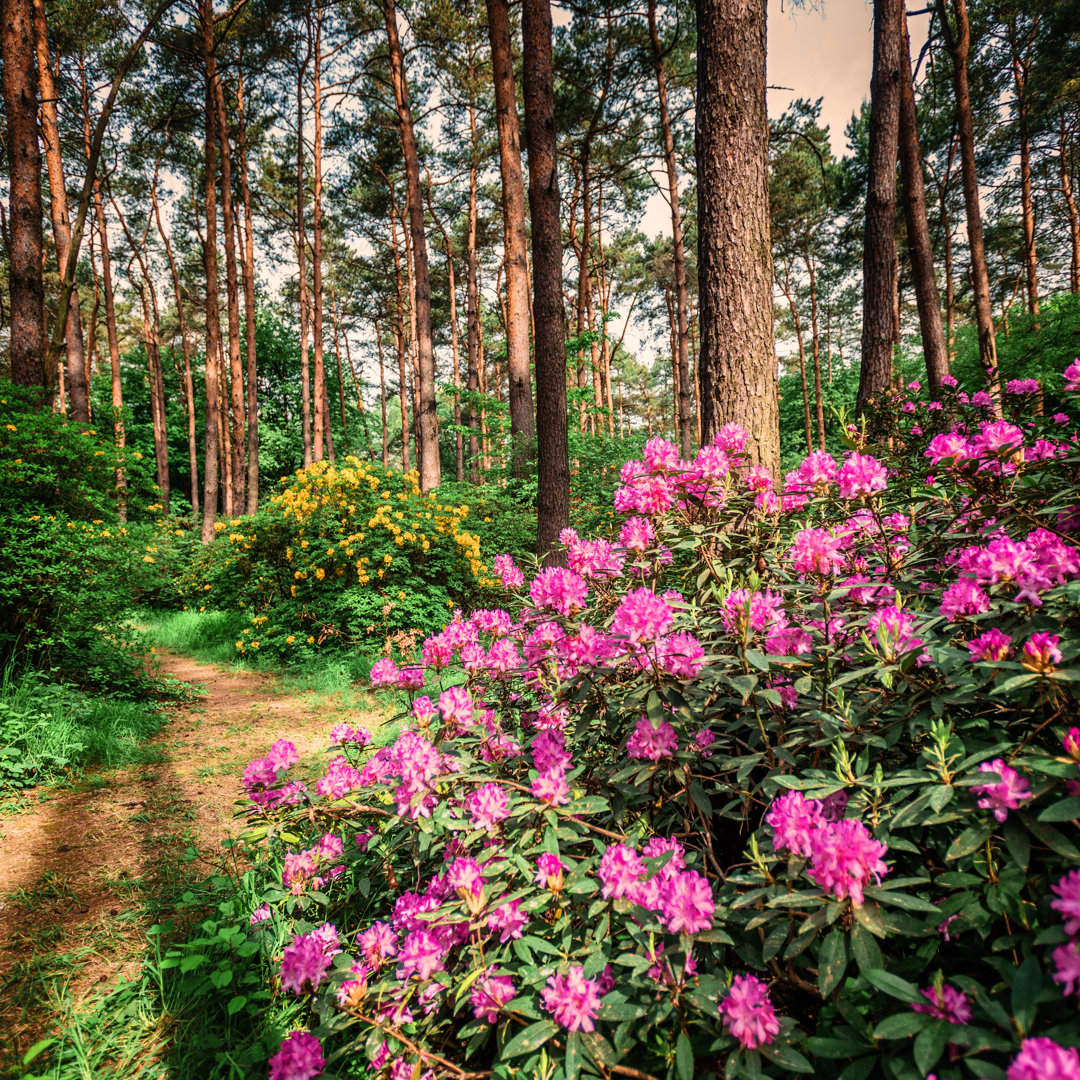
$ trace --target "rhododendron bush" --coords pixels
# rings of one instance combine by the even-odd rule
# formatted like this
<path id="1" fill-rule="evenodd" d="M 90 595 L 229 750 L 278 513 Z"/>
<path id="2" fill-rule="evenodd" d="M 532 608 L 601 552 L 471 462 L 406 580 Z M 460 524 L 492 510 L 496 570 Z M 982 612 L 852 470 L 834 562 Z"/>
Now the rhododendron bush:
<path id="1" fill-rule="evenodd" d="M 288 929 L 279 967 L 280 992 L 306 1004 L 309 1024 L 289 1036 L 268 1067 L 273 1078 L 364 1074 L 383 1077 L 777 1077 L 1080 1080 L 1080 835 L 1080 711 L 1075 690 L 1080 673 L 1080 448 L 1067 415 L 1038 416 L 1039 386 L 1008 386 L 999 413 L 985 394 L 928 402 L 915 384 L 874 418 L 888 440 L 870 443 L 857 428 L 841 460 L 817 451 L 780 481 L 745 466 L 746 432 L 731 424 L 689 462 L 658 438 L 624 468 L 614 499 L 621 526 L 606 539 L 564 534 L 565 564 L 532 571 L 503 556 L 493 565 L 506 595 L 502 607 L 457 613 L 409 659 L 387 657 L 372 668 L 373 683 L 401 695 L 398 737 L 373 751 L 369 732 L 337 727 L 325 772 L 303 776 L 287 743 L 251 765 L 245 780 L 250 828 L 275 876 L 250 933 L 272 920 Z M 1080 363 L 1066 373 L 1066 388 L 1080 389 Z"/>

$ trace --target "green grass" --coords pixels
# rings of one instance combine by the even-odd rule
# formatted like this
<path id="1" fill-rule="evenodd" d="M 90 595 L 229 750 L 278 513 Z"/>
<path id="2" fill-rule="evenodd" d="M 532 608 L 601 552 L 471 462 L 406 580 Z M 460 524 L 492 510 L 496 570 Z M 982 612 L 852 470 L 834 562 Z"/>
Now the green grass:
<path id="1" fill-rule="evenodd" d="M 154 751 L 143 744 L 158 731 L 162 719 L 154 701 L 131 701 L 111 695 L 87 692 L 52 680 L 47 673 L 29 671 L 18 673 L 11 666 L 0 673 L 0 791 L 12 791 L 49 780 L 75 778 L 89 765 L 118 766 L 146 760 Z"/>

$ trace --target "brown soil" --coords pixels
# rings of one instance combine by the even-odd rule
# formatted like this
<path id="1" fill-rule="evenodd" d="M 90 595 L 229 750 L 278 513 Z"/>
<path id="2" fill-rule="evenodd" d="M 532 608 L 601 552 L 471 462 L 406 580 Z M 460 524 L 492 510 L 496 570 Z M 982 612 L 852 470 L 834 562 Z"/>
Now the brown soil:
<path id="1" fill-rule="evenodd" d="M 222 839 L 240 832 L 240 822 L 234 816 L 244 767 L 280 737 L 295 742 L 303 761 L 324 751 L 329 727 L 339 719 L 357 720 L 336 701 L 283 694 L 275 677 L 250 671 L 229 670 L 157 650 L 161 675 L 203 686 L 206 694 L 172 710 L 151 745 L 151 760 L 138 766 L 94 772 L 70 789 L 40 789 L 30 810 L 0 819 L 4 871 L 0 901 L 0 1074 L 46 1032 L 50 1018 L 43 999 L 50 983 L 66 984 L 64 995 L 71 1002 L 136 972 L 145 948 L 145 928 L 158 917 L 167 887 L 198 880 L 223 863 Z M 193 861 L 183 859 L 190 848 L 199 854 Z"/>

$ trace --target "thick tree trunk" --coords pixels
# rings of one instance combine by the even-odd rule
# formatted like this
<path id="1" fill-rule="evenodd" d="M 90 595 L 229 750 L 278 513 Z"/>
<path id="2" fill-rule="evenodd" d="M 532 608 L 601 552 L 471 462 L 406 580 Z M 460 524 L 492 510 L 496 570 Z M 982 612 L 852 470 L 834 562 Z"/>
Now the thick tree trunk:
<path id="1" fill-rule="evenodd" d="M 479 299 L 477 269 L 477 240 L 478 218 L 477 193 L 477 166 L 475 146 L 469 174 L 469 212 L 466 248 L 466 309 L 467 326 L 466 343 L 467 365 L 467 386 L 471 395 L 477 395 L 480 390 L 479 359 L 480 338 L 479 317 Z M 475 484 L 480 483 L 480 468 L 479 421 L 476 400 L 473 396 L 468 410 L 470 480 Z M 528 347 L 526 334 L 526 352 Z"/>
<path id="2" fill-rule="evenodd" d="M 217 249 L 216 132 L 214 98 L 213 9 L 211 0 L 200 0 L 199 14 L 205 79 L 205 235 L 203 245 L 203 260 L 206 283 L 205 323 L 206 327 L 205 370 L 205 394 L 206 398 L 204 464 L 204 490 L 201 538 L 204 545 L 214 540 L 219 490 L 219 413 L 221 406 L 218 381 L 218 359 L 221 346 Z"/>
<path id="3" fill-rule="evenodd" d="M 10 307 L 9 349 L 13 383 L 43 388 L 42 403 L 47 403 L 52 388 L 46 386 L 41 164 L 37 124 L 37 79 L 31 0 L 2 0 L 0 7 L 0 50 L 3 62 L 3 94 L 6 125 L 5 135 L 9 169 L 9 268 Z"/>
<path id="4" fill-rule="evenodd" d="M 910 54 L 910 40 L 905 9 L 901 6 L 900 14 L 902 26 L 899 145 L 907 239 L 931 399 L 940 400 L 942 379 L 949 374 L 949 360 L 945 339 L 927 213 L 921 152 L 918 137 L 916 108 Z"/>
<path id="5" fill-rule="evenodd" d="M 861 340 L 860 379 L 856 407 L 861 414 L 889 386 L 892 372 L 897 261 L 895 240 L 896 176 L 899 134 L 901 83 L 902 0 L 874 0 L 874 43 L 863 259 L 863 318 Z"/>
<path id="6" fill-rule="evenodd" d="M 224 512 L 230 516 L 241 512 L 244 502 L 244 487 L 246 476 L 244 386 L 241 352 L 236 234 L 232 192 L 232 153 L 227 113 L 222 83 L 215 59 L 211 58 L 213 69 L 212 85 L 216 112 L 216 123 L 221 151 L 221 208 L 225 257 L 229 371 L 230 457 L 228 463 L 230 482 L 226 490 L 231 494 Z"/>
<path id="7" fill-rule="evenodd" d="M 504 244 L 506 257 L 507 345 L 511 433 L 514 444 L 512 467 L 514 475 L 523 475 L 536 437 L 529 349 L 529 280 L 527 254 L 525 194 L 521 160 L 519 129 L 507 0 L 487 0 L 487 6 L 503 196 Z"/>
<path id="8" fill-rule="evenodd" d="M 701 327 L 700 359 L 702 440 L 711 440 L 726 423 L 738 422 L 748 429 L 747 456 L 751 464 L 765 466 L 776 476 L 779 470 L 779 431 L 776 364 L 773 341 L 772 266 L 768 188 L 768 127 L 765 102 L 766 0 L 697 0 L 698 54 L 696 141 L 699 245 L 698 266 Z"/>
<path id="9" fill-rule="evenodd" d="M 151 190 L 152 208 L 159 235 L 165 249 L 174 291 L 178 323 L 181 336 L 184 366 L 183 371 L 187 427 L 189 466 L 191 477 L 191 492 L 190 497 L 193 521 L 199 521 L 199 484 L 195 400 L 189 338 L 178 269 L 168 234 L 163 225 L 155 188 Z"/>
<path id="10" fill-rule="evenodd" d="M 968 77 L 968 60 L 970 49 L 970 28 L 966 0 L 951 0 L 956 22 L 955 28 L 950 24 L 944 0 L 935 0 L 947 47 L 952 59 L 954 91 L 956 98 L 962 185 L 964 195 L 980 360 L 990 393 L 997 402 L 1000 396 L 996 343 L 980 207 L 972 111 Z"/>
<path id="11" fill-rule="evenodd" d="M 401 49 L 398 37 L 394 0 L 385 0 L 384 9 L 390 56 L 391 71 L 406 170 L 407 198 L 412 238 L 412 261 L 415 286 L 415 301 L 419 379 L 418 431 L 420 447 L 420 488 L 426 493 L 439 485 L 441 476 L 435 394 L 435 364 L 432 339 L 430 285 L 418 156 Z"/>
<path id="12" fill-rule="evenodd" d="M 552 20 L 549 0 L 523 0 L 523 82 L 529 173 L 529 199 L 532 229 L 535 331 L 535 359 L 537 390 L 538 494 L 537 553 L 546 560 L 551 560 L 561 530 L 569 525 L 570 476 L 569 471 L 564 314 L 562 298 L 562 252 L 554 111 L 554 84 L 552 54 Z"/>
<path id="13" fill-rule="evenodd" d="M 101 248 L 102 286 L 105 304 L 106 334 L 110 360 L 111 390 L 111 409 L 115 446 L 122 450 L 126 443 L 126 433 L 123 415 L 123 400 L 118 337 L 112 271 L 101 179 L 95 175 L 92 189 L 96 224 Z M 80 55 L 80 73 L 83 120 L 84 149 L 88 162 L 92 153 L 89 94 L 85 72 L 85 65 Z M 126 476 L 121 467 L 115 474 L 120 519 L 125 521 L 127 509 Z"/>
<path id="14" fill-rule="evenodd" d="M 337 302 L 334 290 L 331 288 L 331 312 L 334 344 L 336 372 L 338 383 L 339 410 L 342 430 L 343 450 L 348 447 L 347 434 L 347 422 L 340 340 Z"/>
<path id="15" fill-rule="evenodd" d="M 313 95 L 312 106 L 314 119 L 312 224 L 313 234 L 312 268 L 313 286 L 312 290 L 315 415 L 314 448 L 316 461 L 323 457 L 322 442 L 326 443 L 326 456 L 333 460 L 332 439 L 329 418 L 329 407 L 324 364 L 324 302 L 322 278 L 322 123 L 321 109 L 322 9 L 316 4 L 312 89 Z"/>
<path id="16" fill-rule="evenodd" d="M 305 159 L 304 133 L 303 78 L 310 55 L 310 50 L 300 66 L 297 77 L 297 208 L 297 253 L 301 332 L 301 377 L 302 429 L 304 449 L 304 467 L 309 467 L 315 459 L 312 435 L 311 385 L 308 346 L 308 296 L 306 251 L 304 163 Z M 321 459 L 321 442 L 319 453 Z"/>
<path id="17" fill-rule="evenodd" d="M 57 105 L 58 93 L 51 68 L 44 0 L 33 0 L 33 18 L 40 90 L 42 136 L 44 140 L 50 195 L 50 207 L 60 280 L 64 282 L 71 245 L 71 229 L 60 141 Z M 64 331 L 67 389 L 71 404 L 71 417 L 76 423 L 89 424 L 88 382 L 82 335 L 80 303 L 77 289 L 73 287 L 66 317 Z"/>
<path id="18" fill-rule="evenodd" d="M 681 440 L 681 452 L 684 458 L 690 458 L 696 425 L 690 392 L 686 267 L 678 187 L 678 177 L 673 136 L 668 108 L 664 55 L 659 36 L 656 18 L 656 0 L 648 0 L 648 22 L 658 89 L 658 105 L 668 185 L 668 198 L 672 219 L 673 267 L 677 320 L 677 342 L 680 379 L 680 394 L 678 403 Z"/>
<path id="19" fill-rule="evenodd" d="M 404 325 L 405 298 L 402 277 L 400 252 L 398 247 L 396 206 L 391 191 L 391 240 L 395 274 L 397 302 L 394 326 L 394 339 L 398 362 L 400 415 L 402 436 L 402 470 L 407 473 L 410 469 L 410 459 L 409 444 L 410 432 L 407 400 L 408 386 L 406 348 Z"/>
<path id="20" fill-rule="evenodd" d="M 240 171 L 240 188 L 244 222 L 244 253 L 242 264 L 246 342 L 247 453 L 246 513 L 251 516 L 257 512 L 259 492 L 259 464 L 257 347 L 253 221 L 247 157 L 248 153 L 243 94 L 243 79 L 241 74 L 238 84 L 237 102 L 238 140 Z"/>

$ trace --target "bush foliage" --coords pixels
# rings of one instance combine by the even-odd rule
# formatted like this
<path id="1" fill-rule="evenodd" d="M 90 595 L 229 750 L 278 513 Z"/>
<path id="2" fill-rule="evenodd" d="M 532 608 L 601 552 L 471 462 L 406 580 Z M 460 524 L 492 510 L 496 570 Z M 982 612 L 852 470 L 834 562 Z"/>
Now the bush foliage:
<path id="1" fill-rule="evenodd" d="M 1040 386 L 1019 381 L 1005 391 L 1003 419 L 986 393 L 928 403 L 915 384 L 881 404 L 868 431 L 852 429 L 843 461 L 816 452 L 785 478 L 779 498 L 760 470 L 738 468 L 745 434 L 733 424 L 690 463 L 659 438 L 624 468 L 614 506 L 626 517 L 615 543 L 565 534 L 568 566 L 543 569 L 529 582 L 507 557 L 494 565 L 507 591 L 504 608 L 460 613 L 414 655 L 376 663 L 372 682 L 401 692 L 403 734 L 372 754 L 367 733 L 338 727 L 328 770 L 316 779 L 296 775 L 296 752 L 283 742 L 247 770 L 251 840 L 261 840 L 267 884 L 249 932 L 283 934 L 281 992 L 308 1006 L 311 1030 L 291 1033 L 271 1062 L 271 1077 L 341 1076 L 364 1064 L 400 1078 L 493 1073 L 497 1076 L 784 1077 L 1029 1080 L 1079 1075 L 1075 996 L 1080 989 L 1080 730 L 1075 729 L 1080 642 L 1080 456 L 1068 414 L 1044 415 Z M 1080 363 L 1068 370 L 1066 384 L 1080 391 Z"/>

